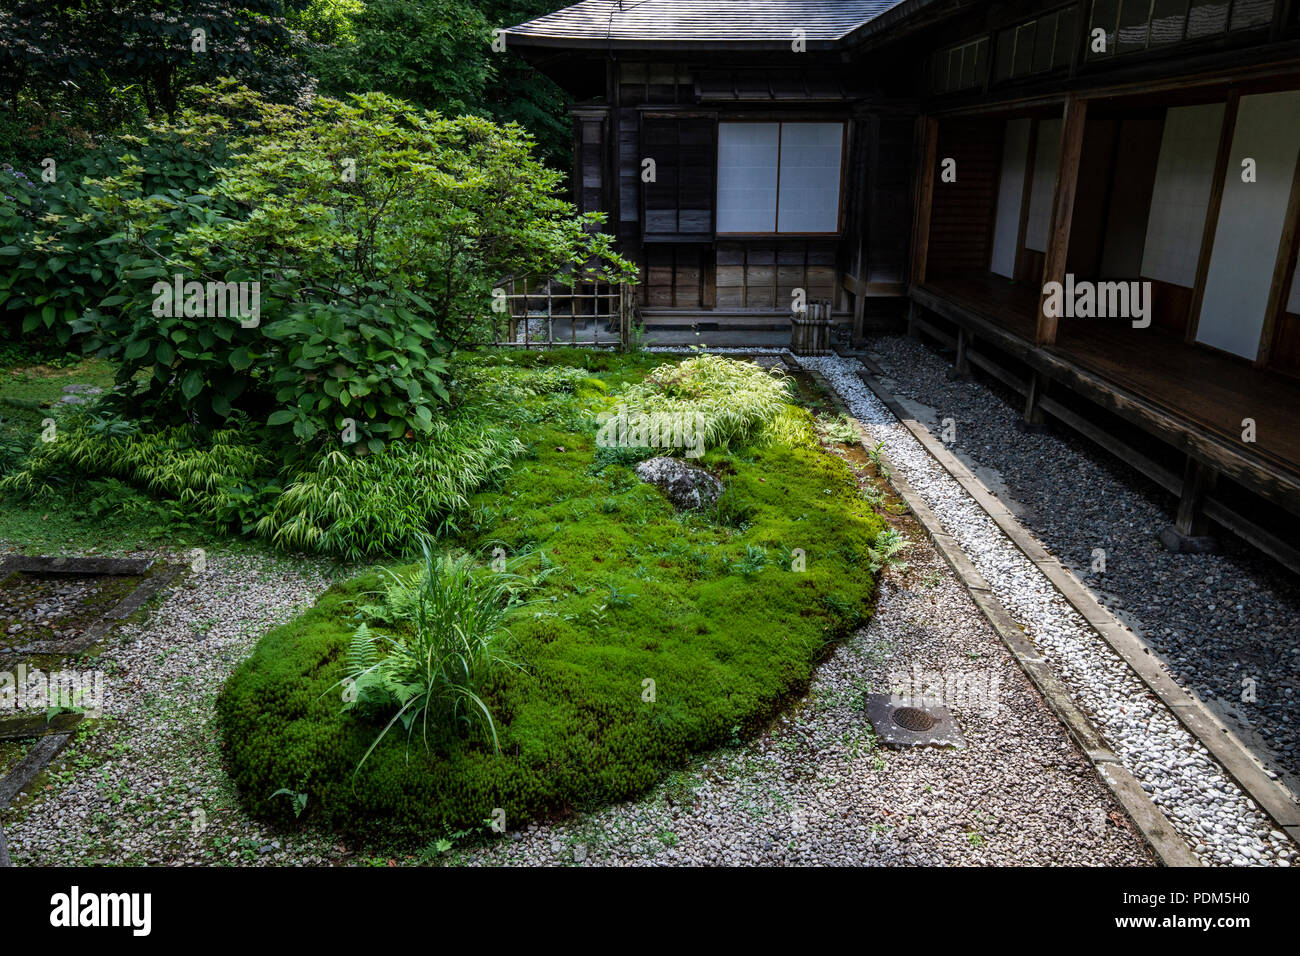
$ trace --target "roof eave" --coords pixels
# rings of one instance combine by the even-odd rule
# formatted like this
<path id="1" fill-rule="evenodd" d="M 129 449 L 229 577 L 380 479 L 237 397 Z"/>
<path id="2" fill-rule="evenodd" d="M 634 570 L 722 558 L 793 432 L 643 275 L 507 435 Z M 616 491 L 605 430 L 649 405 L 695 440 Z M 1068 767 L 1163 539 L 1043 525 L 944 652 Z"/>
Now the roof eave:
<path id="1" fill-rule="evenodd" d="M 580 50 L 655 51 L 672 50 L 778 52 L 792 52 L 790 39 L 753 40 L 688 40 L 674 39 L 664 40 L 591 37 L 564 37 L 519 33 L 507 29 L 504 34 L 508 48 L 512 46 Z M 805 40 L 807 52 L 835 52 L 842 49 L 843 37 L 833 39 Z"/>

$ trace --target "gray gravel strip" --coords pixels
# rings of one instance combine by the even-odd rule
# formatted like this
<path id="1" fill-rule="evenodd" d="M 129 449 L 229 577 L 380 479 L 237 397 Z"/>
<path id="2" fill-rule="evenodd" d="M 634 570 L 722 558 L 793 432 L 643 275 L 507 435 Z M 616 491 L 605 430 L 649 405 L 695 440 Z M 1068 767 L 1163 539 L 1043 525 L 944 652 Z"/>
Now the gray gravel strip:
<path id="1" fill-rule="evenodd" d="M 12 806 L 0 813 L 14 865 L 79 865 L 103 863 L 147 865 L 204 864 L 257 864 L 304 865 L 332 862 L 344 856 L 327 835 L 305 832 L 287 834 L 249 818 L 238 806 L 235 791 L 223 769 L 213 707 L 219 687 L 266 631 L 308 608 L 330 582 L 320 562 L 262 555 L 208 553 L 204 572 L 192 575 L 151 610 L 144 626 L 126 621 L 108 641 L 101 656 L 65 666 L 103 671 L 105 690 L 103 718 L 80 731 L 32 792 L 19 794 Z"/>
<path id="2" fill-rule="evenodd" d="M 821 370 L 845 399 L 853 413 L 884 446 L 885 453 L 919 492 L 989 583 L 994 592 L 1038 646 L 1127 767 L 1205 863 L 1238 865 L 1267 863 L 1287 866 L 1296 859 L 1296 848 L 1220 769 L 1200 744 L 1192 737 L 1027 559 L 854 374 L 858 363 L 837 356 L 799 359 L 804 366 Z M 1050 449 L 1036 447 L 1025 454 L 1050 454 Z M 1060 491 L 1063 496 L 1080 494 L 1078 486 Z"/>
<path id="3" fill-rule="evenodd" d="M 951 450 L 1003 484 L 1017 517 L 1094 589 L 1100 600 L 1163 657 L 1172 676 L 1240 729 L 1267 764 L 1272 763 L 1295 787 L 1300 771 L 1300 591 L 1295 576 L 1223 533 L 1220 554 L 1177 555 L 1164 548 L 1155 537 L 1173 518 L 1176 499 L 1144 477 L 1082 439 L 1067 434 L 1022 435 L 1015 427 L 1020 402 L 998 384 L 947 381 L 945 360 L 917 341 L 896 335 L 872 340 L 872 356 L 890 377 L 889 387 L 935 434 L 942 419 L 952 418 L 956 440 Z M 1094 549 L 1105 550 L 1105 569 L 1095 569 Z"/>

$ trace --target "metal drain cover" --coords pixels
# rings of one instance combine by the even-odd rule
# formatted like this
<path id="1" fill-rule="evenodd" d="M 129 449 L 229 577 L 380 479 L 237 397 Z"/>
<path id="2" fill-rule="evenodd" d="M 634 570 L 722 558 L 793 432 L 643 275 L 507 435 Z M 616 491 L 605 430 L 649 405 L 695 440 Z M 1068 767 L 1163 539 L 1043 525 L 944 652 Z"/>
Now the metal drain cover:
<path id="1" fill-rule="evenodd" d="M 897 746 L 930 746 L 964 748 L 966 743 L 948 709 L 925 699 L 900 698 L 889 694 L 871 694 L 866 697 L 867 715 L 877 736 L 886 744 Z"/>

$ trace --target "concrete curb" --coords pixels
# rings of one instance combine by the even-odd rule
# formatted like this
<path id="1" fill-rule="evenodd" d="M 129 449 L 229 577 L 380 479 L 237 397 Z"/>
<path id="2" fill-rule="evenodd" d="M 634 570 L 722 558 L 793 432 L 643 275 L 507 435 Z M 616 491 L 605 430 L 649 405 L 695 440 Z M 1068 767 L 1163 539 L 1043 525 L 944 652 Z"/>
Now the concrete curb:
<path id="1" fill-rule="evenodd" d="M 918 440 L 930 455 L 961 485 L 1026 557 L 1035 563 L 1044 576 L 1206 749 L 1252 800 L 1261 807 L 1294 842 L 1300 835 L 1300 807 L 1288 789 L 1268 777 L 1260 762 L 1241 741 L 1205 704 L 1179 685 L 1162 667 L 1159 656 L 1105 608 L 1072 572 L 1053 557 L 979 479 L 920 423 L 911 417 L 874 377 L 862 370 L 858 376 Z"/>
<path id="2" fill-rule="evenodd" d="M 947 533 L 916 490 L 891 466 L 888 481 L 905 501 L 941 555 L 953 569 L 995 631 L 1098 774 L 1161 863 L 1166 866 L 1198 867 L 1201 862 L 1107 745 L 1104 738 L 1080 708 L 1037 650 L 999 601 L 952 536 Z M 841 412 L 854 423 L 862 437 L 866 429 L 851 415 L 842 397 L 820 372 L 802 367 L 833 400 Z M 876 393 L 905 426 L 907 415 L 896 402 Z"/>

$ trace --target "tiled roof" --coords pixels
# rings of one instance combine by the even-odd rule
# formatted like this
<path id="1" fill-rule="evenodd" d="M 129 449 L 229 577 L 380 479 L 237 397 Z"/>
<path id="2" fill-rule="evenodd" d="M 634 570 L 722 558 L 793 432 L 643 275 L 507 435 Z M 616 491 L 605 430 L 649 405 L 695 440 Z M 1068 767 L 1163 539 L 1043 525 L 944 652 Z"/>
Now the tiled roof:
<path id="1" fill-rule="evenodd" d="M 507 30 L 507 43 L 553 46 L 610 46 L 624 48 L 688 45 L 727 45 L 766 47 L 790 44 L 800 29 L 809 48 L 825 48 L 836 44 L 851 32 L 899 5 L 905 0 L 638 0 L 585 0 Z"/>

